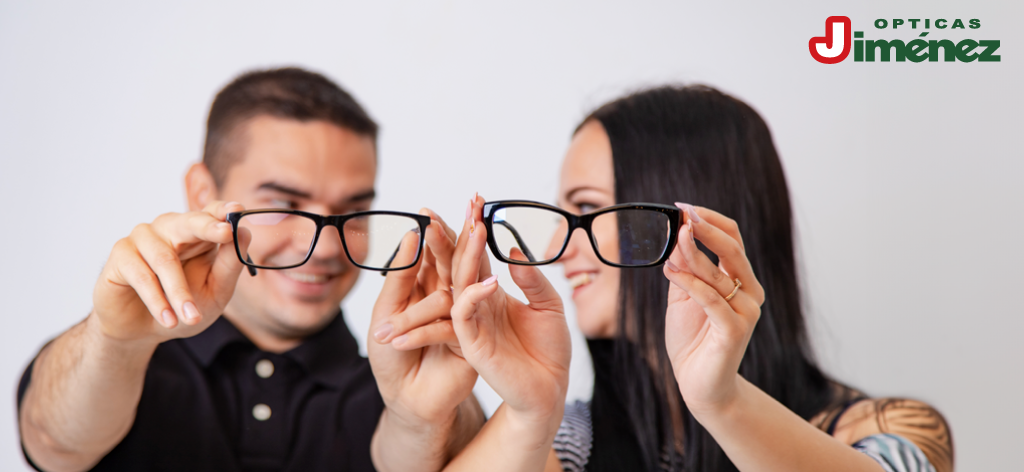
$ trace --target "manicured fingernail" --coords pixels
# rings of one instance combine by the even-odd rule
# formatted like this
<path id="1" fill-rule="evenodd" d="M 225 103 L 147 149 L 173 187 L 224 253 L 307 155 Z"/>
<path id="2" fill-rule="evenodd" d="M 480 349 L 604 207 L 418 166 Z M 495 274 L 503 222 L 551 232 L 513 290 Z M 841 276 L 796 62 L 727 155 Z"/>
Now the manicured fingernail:
<path id="1" fill-rule="evenodd" d="M 391 344 L 395 347 L 400 347 L 405 344 L 408 340 L 408 335 L 401 335 L 392 340 Z"/>
<path id="2" fill-rule="evenodd" d="M 497 279 L 497 275 L 493 275 L 482 281 L 482 285 L 484 286 L 488 286 L 493 284 L 496 283 Z"/>
<path id="3" fill-rule="evenodd" d="M 374 331 L 374 336 L 376 340 L 381 341 L 387 337 L 393 330 L 393 325 L 389 323 L 385 323 L 377 328 L 375 332 Z"/>
<path id="4" fill-rule="evenodd" d="M 202 316 L 193 302 L 189 301 L 184 303 L 183 308 L 183 313 L 186 321 L 194 321 L 199 319 Z"/>
<path id="5" fill-rule="evenodd" d="M 687 225 L 687 231 L 689 235 L 691 242 L 695 244 L 692 222 L 688 222 Z"/>
<path id="6" fill-rule="evenodd" d="M 692 221 L 696 223 L 700 223 L 701 219 L 698 215 L 693 206 L 688 206 L 688 208 L 686 208 L 686 211 Z"/>
<path id="7" fill-rule="evenodd" d="M 471 216 L 472 206 L 472 201 L 470 201 L 467 205 L 467 207 L 465 213 L 465 220 L 469 220 Z"/>
<path id="8" fill-rule="evenodd" d="M 169 328 L 173 325 L 175 318 L 174 314 L 170 309 L 165 309 L 161 314 L 162 321 L 165 327 Z"/>
<path id="9" fill-rule="evenodd" d="M 680 272 L 679 268 L 672 263 L 671 260 L 667 260 L 665 264 L 671 272 Z"/>
<path id="10" fill-rule="evenodd" d="M 231 225 L 229 223 L 225 222 L 221 222 L 216 225 L 217 229 L 221 230 L 230 229 L 231 229 Z"/>

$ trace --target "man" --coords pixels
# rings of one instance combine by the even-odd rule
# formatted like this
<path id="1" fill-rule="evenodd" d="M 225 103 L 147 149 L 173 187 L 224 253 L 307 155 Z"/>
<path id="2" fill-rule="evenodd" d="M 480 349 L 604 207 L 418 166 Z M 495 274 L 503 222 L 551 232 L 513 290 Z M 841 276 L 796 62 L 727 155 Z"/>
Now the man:
<path id="1" fill-rule="evenodd" d="M 386 344 L 368 342 L 371 362 L 361 356 L 338 308 L 361 272 L 347 258 L 335 228 L 325 228 L 308 263 L 290 270 L 260 270 L 256 276 L 242 275 L 226 213 L 247 208 L 292 208 L 319 214 L 341 214 L 368 209 L 375 195 L 377 125 L 350 95 L 320 75 L 292 68 L 249 73 L 238 78 L 218 94 L 210 110 L 203 161 L 192 166 L 184 179 L 190 213 L 163 215 L 117 242 L 97 282 L 93 309 L 86 319 L 46 345 L 26 371 L 19 387 L 19 424 L 25 457 L 38 469 L 49 471 L 109 470 L 269 471 L 295 470 L 437 470 L 478 432 L 484 418 L 471 393 L 477 374 L 446 346 L 429 346 L 426 351 L 400 352 Z M 377 339 L 385 339 L 387 327 L 423 317 L 445 318 L 451 307 L 450 264 L 454 235 L 431 211 L 432 222 L 424 236 L 427 245 L 418 267 L 390 273 L 372 316 Z"/>

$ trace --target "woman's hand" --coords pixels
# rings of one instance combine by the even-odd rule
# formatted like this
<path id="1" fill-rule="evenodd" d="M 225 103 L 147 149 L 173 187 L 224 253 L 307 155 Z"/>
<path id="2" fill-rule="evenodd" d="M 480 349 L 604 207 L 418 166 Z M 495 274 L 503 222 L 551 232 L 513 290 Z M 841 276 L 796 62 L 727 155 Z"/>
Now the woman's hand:
<path id="1" fill-rule="evenodd" d="M 490 272 L 485 253 L 486 229 L 480 220 L 484 200 L 478 197 L 471 202 L 468 220 L 459 239 L 455 258 L 458 262 L 453 276 L 456 301 L 452 311 L 454 326 L 465 358 L 501 397 L 511 412 L 533 420 L 553 422 L 552 434 L 558 427 L 567 389 L 571 347 L 562 300 L 549 282 L 535 266 L 509 265 L 510 275 L 530 303 L 525 304 L 504 292 Z M 525 259 L 521 253 L 514 252 L 513 257 Z"/>
<path id="2" fill-rule="evenodd" d="M 727 408 L 738 395 L 738 368 L 760 314 L 760 307 L 764 300 L 764 291 L 755 276 L 745 254 L 742 239 L 735 221 L 709 209 L 677 204 L 687 215 L 689 221 L 681 228 L 677 243 L 663 271 L 670 282 L 666 320 L 666 346 L 681 393 L 688 407 L 698 419 L 704 414 L 713 414 Z M 720 258 L 717 268 L 695 245 L 695 237 Z M 734 282 L 737 278 L 742 284 L 738 291 Z M 735 290 L 735 294 L 729 301 L 725 299 Z"/>

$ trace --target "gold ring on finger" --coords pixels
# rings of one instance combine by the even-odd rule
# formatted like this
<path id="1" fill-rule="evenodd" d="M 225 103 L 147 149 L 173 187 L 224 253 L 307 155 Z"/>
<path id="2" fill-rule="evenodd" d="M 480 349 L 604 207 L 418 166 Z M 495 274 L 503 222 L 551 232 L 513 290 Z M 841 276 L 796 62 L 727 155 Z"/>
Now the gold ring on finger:
<path id="1" fill-rule="evenodd" d="M 735 278 L 737 279 L 734 279 L 734 288 L 730 294 L 723 298 L 727 301 L 727 302 L 731 300 L 738 292 L 742 286 L 742 283 L 739 278 Z"/>

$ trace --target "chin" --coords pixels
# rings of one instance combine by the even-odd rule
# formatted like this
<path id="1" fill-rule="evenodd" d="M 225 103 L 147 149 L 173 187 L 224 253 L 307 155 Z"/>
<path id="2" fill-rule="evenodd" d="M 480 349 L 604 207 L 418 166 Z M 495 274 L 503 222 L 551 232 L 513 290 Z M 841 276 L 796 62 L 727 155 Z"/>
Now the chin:
<path id="1" fill-rule="evenodd" d="M 615 328 L 615 321 L 614 316 L 602 316 L 592 311 L 586 311 L 586 309 L 577 304 L 577 324 L 581 332 L 586 338 L 595 339 L 610 338 L 614 336 Z"/>
<path id="2" fill-rule="evenodd" d="M 286 304 L 268 313 L 281 330 L 296 336 L 306 336 L 316 332 L 325 326 L 340 309 L 338 304 L 328 305 Z"/>

